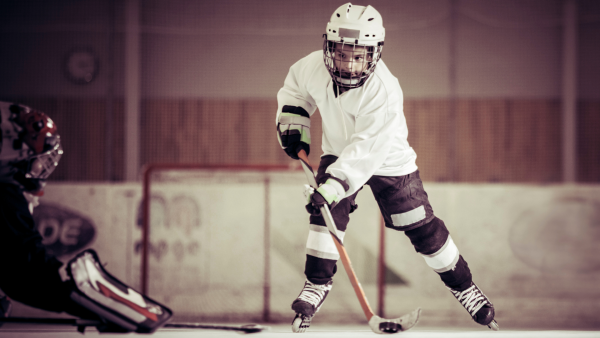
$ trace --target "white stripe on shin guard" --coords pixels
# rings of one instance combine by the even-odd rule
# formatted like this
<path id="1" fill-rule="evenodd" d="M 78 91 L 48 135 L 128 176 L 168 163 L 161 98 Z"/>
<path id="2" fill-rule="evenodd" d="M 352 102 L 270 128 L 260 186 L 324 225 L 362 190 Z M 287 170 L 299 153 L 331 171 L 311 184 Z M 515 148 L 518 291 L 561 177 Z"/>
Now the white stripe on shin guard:
<path id="1" fill-rule="evenodd" d="M 306 253 L 309 255 L 320 258 L 335 260 L 339 260 L 340 257 L 332 237 L 326 227 L 311 224 L 306 245 Z M 343 240 L 344 232 L 338 230 L 338 234 L 342 237 L 341 240 Z"/>
<path id="2" fill-rule="evenodd" d="M 440 273 L 452 270 L 456 265 L 458 261 L 459 257 L 459 253 L 458 249 L 450 236 L 449 235 L 447 240 L 443 247 L 434 254 L 426 255 L 421 254 L 424 258 L 428 266 L 430 266 L 435 272 Z"/>

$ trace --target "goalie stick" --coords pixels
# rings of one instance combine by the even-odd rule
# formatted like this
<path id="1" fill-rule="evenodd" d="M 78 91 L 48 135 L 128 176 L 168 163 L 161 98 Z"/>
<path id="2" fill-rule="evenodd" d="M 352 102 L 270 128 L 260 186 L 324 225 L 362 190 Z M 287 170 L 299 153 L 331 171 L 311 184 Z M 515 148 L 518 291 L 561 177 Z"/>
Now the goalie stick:
<path id="1" fill-rule="evenodd" d="M 59 325 L 76 326 L 78 332 L 83 333 L 87 327 L 97 327 L 103 325 L 102 321 L 85 319 L 69 318 L 38 318 L 16 317 L 10 317 L 6 318 L 0 317 L 0 323 L 11 323 L 34 324 Z M 161 327 L 165 328 L 202 329 L 224 330 L 233 331 L 238 331 L 244 333 L 256 333 L 271 329 L 269 327 L 256 324 L 235 325 L 217 324 L 191 323 L 167 323 Z"/>
<path id="2" fill-rule="evenodd" d="M 168 323 L 163 327 L 170 328 L 182 328 L 195 329 L 193 328 L 204 329 L 226 330 L 235 331 L 240 331 L 244 333 L 255 333 L 271 329 L 269 327 L 256 324 L 234 325 L 210 324 L 188 323 Z"/>
<path id="3" fill-rule="evenodd" d="M 363 289 L 352 267 L 351 262 L 343 244 L 339 238 L 337 229 L 328 206 L 324 205 L 320 209 L 328 229 L 332 237 L 348 276 L 371 329 L 376 333 L 395 333 L 407 330 L 413 327 L 417 323 L 422 309 L 418 308 L 410 313 L 395 319 L 386 319 L 375 315 L 369 304 Z M 305 150 L 299 150 L 298 155 L 310 186 L 316 190 L 318 187 L 313 170 L 309 163 Z"/>

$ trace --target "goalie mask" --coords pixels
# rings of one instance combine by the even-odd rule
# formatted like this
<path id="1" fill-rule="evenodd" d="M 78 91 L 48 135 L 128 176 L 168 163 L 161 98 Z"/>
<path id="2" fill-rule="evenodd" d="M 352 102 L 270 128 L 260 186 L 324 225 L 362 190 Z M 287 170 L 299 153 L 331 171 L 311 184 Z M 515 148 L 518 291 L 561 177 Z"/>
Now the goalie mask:
<path id="1" fill-rule="evenodd" d="M 2 126 L 6 142 L 10 135 L 15 137 L 10 144 L 2 145 L 2 159 L 7 161 L 16 171 L 12 177 L 28 191 L 37 191 L 41 190 L 43 183 L 55 169 L 63 153 L 56 125 L 47 115 L 40 111 L 22 105 L 2 103 L 1 108 L 5 113 L 7 106 L 9 114 L 8 121 L 11 126 Z"/>
<path id="2" fill-rule="evenodd" d="M 382 23 L 382 16 L 371 6 L 358 6 L 348 3 L 339 7 L 332 15 L 327 25 L 323 47 L 324 63 L 334 82 L 340 87 L 349 89 L 361 87 L 373 72 L 377 63 L 380 59 L 385 36 L 385 30 Z"/>

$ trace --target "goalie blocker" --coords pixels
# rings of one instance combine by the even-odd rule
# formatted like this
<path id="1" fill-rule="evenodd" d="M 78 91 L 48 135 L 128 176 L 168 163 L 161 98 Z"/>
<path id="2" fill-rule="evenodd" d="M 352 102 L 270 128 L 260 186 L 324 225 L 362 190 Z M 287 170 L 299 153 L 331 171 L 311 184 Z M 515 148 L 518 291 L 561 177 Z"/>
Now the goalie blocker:
<path id="1" fill-rule="evenodd" d="M 90 249 L 80 253 L 68 263 L 66 270 L 74 285 L 74 289 L 70 296 L 72 300 L 101 317 L 104 320 L 121 328 L 126 332 L 151 333 L 165 324 L 172 315 L 172 311 L 163 305 L 139 293 L 112 276 L 103 268 L 95 251 Z"/>

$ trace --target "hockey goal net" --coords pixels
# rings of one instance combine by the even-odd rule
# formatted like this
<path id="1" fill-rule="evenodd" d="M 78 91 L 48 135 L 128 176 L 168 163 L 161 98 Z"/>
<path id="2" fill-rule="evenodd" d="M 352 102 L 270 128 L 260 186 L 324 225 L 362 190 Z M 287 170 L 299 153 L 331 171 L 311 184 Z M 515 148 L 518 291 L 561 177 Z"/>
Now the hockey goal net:
<path id="1" fill-rule="evenodd" d="M 188 164 L 153 164 L 145 169 L 142 205 L 141 291 L 168 305 L 178 317 L 196 320 L 230 321 L 241 320 L 269 321 L 271 315 L 270 302 L 270 224 L 274 185 L 285 181 L 290 182 L 289 175 L 295 182 L 298 172 L 283 166 L 246 165 L 223 166 Z"/>
<path id="2" fill-rule="evenodd" d="M 305 245 L 308 231 L 308 215 L 304 208 L 303 186 L 306 182 L 305 173 L 298 167 L 260 165 L 226 166 L 188 164 L 154 164 L 146 167 L 144 174 L 141 219 L 142 226 L 140 280 L 142 292 L 171 308 L 178 319 L 196 321 L 258 322 L 289 321 L 291 301 L 297 296 L 304 282 Z M 357 304 L 346 277 L 342 276 L 335 295 L 343 301 L 332 301 L 321 317 L 326 318 L 329 310 L 334 317 Z M 373 305 L 378 303 L 375 291 L 370 291 Z M 360 307 L 356 307 L 356 318 L 362 318 Z M 375 290 L 376 285 L 362 285 L 370 290 Z M 340 304 L 341 309 L 336 309 L 334 304 Z"/>

